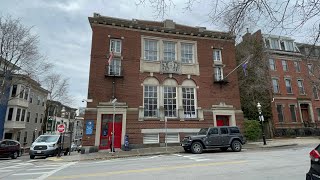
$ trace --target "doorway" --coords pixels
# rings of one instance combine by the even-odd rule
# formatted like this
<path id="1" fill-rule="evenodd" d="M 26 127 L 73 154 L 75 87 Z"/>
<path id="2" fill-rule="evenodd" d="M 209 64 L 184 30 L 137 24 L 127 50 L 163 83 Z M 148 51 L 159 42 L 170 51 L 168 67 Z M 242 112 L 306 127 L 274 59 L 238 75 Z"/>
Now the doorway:
<path id="1" fill-rule="evenodd" d="M 300 104 L 301 113 L 302 117 L 302 120 L 305 122 L 309 122 L 309 123 L 311 122 L 310 118 L 309 109 L 309 104 Z"/>
<path id="2" fill-rule="evenodd" d="M 229 126 L 229 116 L 223 115 L 217 115 L 216 118 L 217 126 Z"/>
<path id="3" fill-rule="evenodd" d="M 110 146 L 112 142 L 113 122 L 113 114 L 103 114 L 102 117 L 101 123 L 101 127 L 100 142 L 99 149 L 110 149 Z M 121 144 L 122 124 L 122 114 L 117 114 L 115 115 L 114 128 L 114 148 L 121 148 Z"/>

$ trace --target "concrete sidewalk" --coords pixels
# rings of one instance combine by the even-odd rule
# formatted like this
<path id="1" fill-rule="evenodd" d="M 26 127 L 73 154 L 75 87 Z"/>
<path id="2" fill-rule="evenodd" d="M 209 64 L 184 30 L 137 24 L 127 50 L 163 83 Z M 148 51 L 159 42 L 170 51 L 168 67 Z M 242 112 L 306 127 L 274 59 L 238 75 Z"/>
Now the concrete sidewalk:
<path id="1" fill-rule="evenodd" d="M 102 150 L 96 153 L 85 154 L 81 154 L 76 152 L 72 152 L 70 156 L 63 156 L 59 158 L 53 157 L 47 158 L 47 160 L 56 161 L 76 161 L 95 160 L 99 160 L 121 158 L 143 156 L 159 155 L 168 154 L 180 153 L 185 152 L 181 146 L 170 146 L 166 148 L 164 147 L 155 147 L 149 148 L 133 149 L 129 151 L 116 150 L 116 153 L 110 153 L 110 151 Z M 257 142 L 249 142 L 242 147 L 245 149 L 257 149 L 272 148 L 283 147 L 303 145 L 318 144 L 320 143 L 320 139 L 317 137 L 309 138 L 311 137 L 305 138 L 306 137 L 302 138 L 278 139 L 267 140 L 267 145 L 263 145 L 263 141 Z"/>

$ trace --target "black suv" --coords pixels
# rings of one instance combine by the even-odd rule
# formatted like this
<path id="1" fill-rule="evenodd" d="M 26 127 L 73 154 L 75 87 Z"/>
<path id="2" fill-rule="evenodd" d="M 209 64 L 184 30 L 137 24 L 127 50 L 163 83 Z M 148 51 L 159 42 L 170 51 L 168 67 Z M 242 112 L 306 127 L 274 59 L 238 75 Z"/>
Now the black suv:
<path id="1" fill-rule="evenodd" d="M 241 151 L 243 143 L 244 145 L 245 143 L 245 139 L 241 133 L 238 127 L 222 126 L 219 127 L 203 128 L 199 131 L 197 135 L 192 136 L 188 136 L 183 139 L 181 143 L 181 145 L 184 149 L 187 152 L 191 152 L 197 154 L 198 154 L 202 153 L 204 149 L 222 148 L 221 149 L 222 151 L 226 151 L 230 146 L 233 151 L 237 152 Z"/>

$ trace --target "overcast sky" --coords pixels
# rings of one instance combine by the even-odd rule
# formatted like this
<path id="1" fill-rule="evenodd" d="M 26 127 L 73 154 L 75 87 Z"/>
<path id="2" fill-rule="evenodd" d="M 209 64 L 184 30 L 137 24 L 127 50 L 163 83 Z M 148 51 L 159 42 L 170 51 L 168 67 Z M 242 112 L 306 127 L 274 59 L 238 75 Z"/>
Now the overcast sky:
<path id="1" fill-rule="evenodd" d="M 55 70 L 65 76 L 70 78 L 70 92 L 75 98 L 74 107 L 85 106 L 81 101 L 87 97 L 89 69 L 91 41 L 92 32 L 88 20 L 88 16 L 93 16 L 94 11 L 102 15 L 130 19 L 163 20 L 156 18 L 152 8 L 147 5 L 136 6 L 137 0 L 0 0 L 0 14 L 5 15 L 9 14 L 16 18 L 21 18 L 24 25 L 33 26 L 33 32 L 38 34 L 40 39 L 40 51 L 47 56 L 49 60 L 55 64 Z M 165 18 L 171 19 L 180 24 L 185 24 L 193 26 L 204 26 L 208 29 L 221 31 L 225 30 L 213 26 L 208 16 L 209 8 L 210 4 L 196 3 L 191 11 L 182 10 L 185 0 L 175 1 L 176 8 L 171 9 Z"/>

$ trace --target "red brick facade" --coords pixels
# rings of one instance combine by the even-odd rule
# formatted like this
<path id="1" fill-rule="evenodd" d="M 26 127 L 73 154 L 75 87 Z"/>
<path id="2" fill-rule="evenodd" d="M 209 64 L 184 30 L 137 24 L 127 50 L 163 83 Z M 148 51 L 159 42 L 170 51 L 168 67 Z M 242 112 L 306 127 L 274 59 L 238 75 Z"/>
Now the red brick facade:
<path id="1" fill-rule="evenodd" d="M 139 108 L 144 106 L 144 96 L 143 83 L 146 78 L 151 77 L 157 79 L 160 85 L 167 79 L 172 79 L 176 81 L 179 87 L 186 80 L 192 80 L 196 85 L 197 107 L 201 107 L 202 117 L 198 117 L 190 119 L 182 119 L 178 117 L 172 120 L 168 120 L 167 128 L 178 132 L 181 140 L 184 136 L 184 131 L 179 132 L 179 129 L 194 129 L 211 126 L 214 126 L 214 117 L 213 112 L 217 109 L 222 109 L 217 111 L 219 115 L 226 115 L 218 112 L 232 112 L 236 121 L 236 125 L 241 126 L 243 119 L 243 115 L 241 110 L 237 77 L 236 73 L 231 74 L 228 78 L 228 84 L 214 83 L 213 58 L 213 49 L 217 48 L 221 49 L 222 60 L 224 65 L 223 71 L 224 77 L 236 67 L 235 54 L 235 44 L 234 39 L 225 33 L 206 31 L 201 33 L 195 28 L 179 25 L 169 31 L 163 29 L 163 22 L 153 22 L 122 20 L 111 18 L 97 16 L 89 18 L 92 30 L 92 44 L 90 66 L 90 72 L 88 92 L 88 99 L 92 99 L 92 102 L 88 103 L 85 115 L 85 120 L 94 120 L 95 124 L 92 135 L 86 135 L 84 132 L 83 143 L 84 146 L 100 145 L 99 135 L 95 134 L 99 132 L 99 111 L 107 111 L 112 110 L 112 104 L 110 107 L 110 102 L 113 98 L 113 80 L 114 82 L 114 97 L 117 98 L 117 102 L 124 104 L 122 108 L 125 112 L 125 118 L 123 122 L 126 126 L 124 134 L 128 135 L 130 144 L 134 146 L 142 146 L 143 142 L 143 136 L 142 129 L 152 130 L 153 129 L 159 129 L 159 143 L 155 143 L 155 146 L 165 142 L 164 131 L 164 121 L 162 117 L 151 119 L 143 119 L 139 118 Z M 141 72 L 142 47 L 142 36 L 179 40 L 189 40 L 196 43 L 196 49 L 199 71 L 199 75 L 194 75 L 182 73 L 178 74 L 174 73 Z M 107 70 L 106 68 L 110 46 L 110 39 L 121 39 L 121 67 L 123 76 L 119 77 L 105 76 Z M 210 37 L 206 33 L 213 33 Z M 116 109 L 121 106 L 116 105 Z M 101 105 L 104 103 L 109 105 Z"/>

